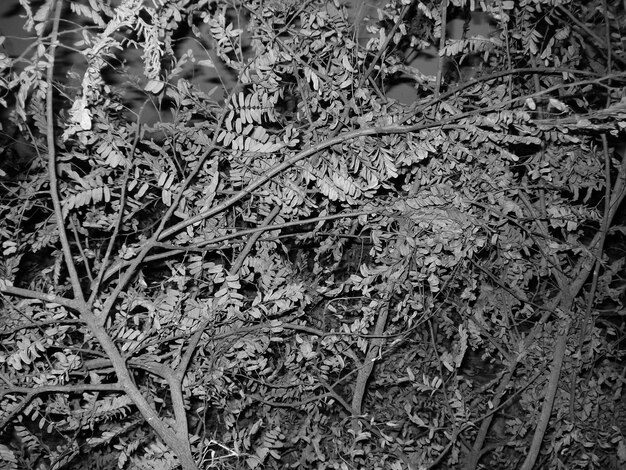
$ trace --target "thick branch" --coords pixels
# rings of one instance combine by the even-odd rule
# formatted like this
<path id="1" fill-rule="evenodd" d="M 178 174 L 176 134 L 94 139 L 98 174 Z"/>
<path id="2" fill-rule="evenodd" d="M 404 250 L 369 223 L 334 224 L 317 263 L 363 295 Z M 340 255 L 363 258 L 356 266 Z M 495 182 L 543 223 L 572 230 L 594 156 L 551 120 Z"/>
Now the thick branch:
<path id="1" fill-rule="evenodd" d="M 99 319 L 86 309 L 81 315 L 111 361 L 119 382 L 128 396 L 133 402 L 149 425 L 153 428 L 160 438 L 174 450 L 186 469 L 196 469 L 197 467 L 189 451 L 188 435 L 180 436 L 160 418 L 157 412 L 142 394 L 131 376 L 125 360 L 104 328 L 101 324 Z"/>

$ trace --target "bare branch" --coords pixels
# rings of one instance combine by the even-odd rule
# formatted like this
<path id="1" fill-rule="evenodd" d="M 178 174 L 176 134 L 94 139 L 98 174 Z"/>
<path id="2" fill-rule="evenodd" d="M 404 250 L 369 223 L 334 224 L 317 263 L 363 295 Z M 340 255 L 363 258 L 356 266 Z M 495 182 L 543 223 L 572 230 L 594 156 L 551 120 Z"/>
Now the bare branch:
<path id="1" fill-rule="evenodd" d="M 50 61 L 47 72 L 46 112 L 47 126 L 48 172 L 50 187 L 50 193 L 53 204 L 55 217 L 60 240 L 65 261 L 68 271 L 75 299 L 80 302 L 84 302 L 83 292 L 73 258 L 69 242 L 64 224 L 64 218 L 58 191 L 55 130 L 54 123 L 53 101 L 55 52 L 57 47 L 57 39 L 59 28 L 60 17 L 63 6 L 62 0 L 57 0 L 55 4 L 49 53 Z"/>
<path id="2" fill-rule="evenodd" d="M 41 300 L 42 302 L 57 304 L 72 310 L 78 311 L 82 307 L 79 301 L 59 296 L 55 294 L 45 293 L 28 289 L 20 288 L 8 285 L 5 283 L 0 282 L 0 292 L 25 298 Z"/>

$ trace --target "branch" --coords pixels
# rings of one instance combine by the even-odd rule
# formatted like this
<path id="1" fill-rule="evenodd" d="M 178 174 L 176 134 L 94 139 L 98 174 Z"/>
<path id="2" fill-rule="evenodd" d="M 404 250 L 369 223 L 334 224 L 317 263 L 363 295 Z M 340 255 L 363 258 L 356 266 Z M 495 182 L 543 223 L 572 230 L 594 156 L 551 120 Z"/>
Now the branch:
<path id="1" fill-rule="evenodd" d="M 184 376 L 184 369 L 182 373 L 180 371 L 174 371 L 170 374 L 167 374 L 166 379 L 169 386 L 175 421 L 175 430 L 179 438 L 181 438 L 181 444 L 184 445 L 187 452 L 191 453 L 188 424 L 187 413 L 185 406 L 184 398 L 182 390 L 182 383 Z"/>
<path id="2" fill-rule="evenodd" d="M 482 449 L 495 413 L 490 413 L 482 422 L 475 439 L 469 456 L 467 465 L 463 468 L 467 470 L 474 470 L 477 466 L 482 455 Z M 508 388 L 509 384 L 518 365 L 518 361 L 514 361 L 498 386 L 494 397 L 490 400 L 494 407 L 494 408 L 498 409 L 501 401 Z"/>
<path id="3" fill-rule="evenodd" d="M 254 400 L 269 406 L 279 408 L 291 408 L 295 409 L 300 410 L 309 403 L 321 400 L 330 396 L 336 398 L 334 393 L 327 392 L 322 394 L 298 401 L 290 402 L 282 402 L 270 401 L 265 399 L 259 395 L 253 394 L 247 394 L 246 396 Z"/>
<path id="4" fill-rule="evenodd" d="M 217 148 L 216 143 L 221 129 L 228 113 L 228 108 L 225 107 L 216 126 L 216 130 L 207 150 L 201 155 L 196 166 L 181 185 L 180 189 L 174 198 L 171 205 L 165 213 L 153 235 L 146 242 L 144 247 L 131 263 L 126 271 L 119 280 L 117 285 L 107 299 L 102 309 L 100 321 L 104 324 L 112 308 L 119 296 L 135 273 L 138 267 L 144 260 L 147 255 L 154 247 L 156 242 L 161 239 L 164 228 L 178 207 L 186 189 L 195 178 L 202 168 L 206 160 Z M 226 98 L 226 102 L 230 101 L 238 89 L 235 85 L 230 95 Z"/>
<path id="5" fill-rule="evenodd" d="M 574 421 L 575 403 L 577 395 L 576 390 L 576 381 L 580 373 L 583 344 L 593 321 L 592 309 L 597 290 L 605 242 L 609 232 L 610 224 L 610 202 L 612 198 L 611 193 L 611 162 L 606 135 L 602 134 L 601 138 L 603 146 L 605 190 L 604 200 L 605 202 L 603 216 L 599 233 L 602 236 L 597 244 L 594 270 L 591 284 L 587 298 L 587 303 L 584 316 L 580 320 L 578 338 L 577 353 L 574 360 L 576 364 L 571 368 L 570 381 L 570 415 L 573 423 Z"/>
<path id="6" fill-rule="evenodd" d="M 20 288 L 8 285 L 4 282 L 0 281 L 0 293 L 4 293 L 20 297 L 40 300 L 47 303 L 54 303 L 67 308 L 78 311 L 82 306 L 80 301 L 69 299 L 53 294 L 45 293 L 28 289 Z"/>
<path id="7" fill-rule="evenodd" d="M 319 143 L 297 153 L 268 171 L 259 179 L 251 183 L 237 194 L 214 207 L 178 223 L 162 231 L 156 239 L 161 242 L 189 226 L 211 217 L 228 209 L 279 174 L 303 160 L 327 148 L 364 136 L 413 133 L 432 128 L 439 128 L 479 114 L 500 110 L 513 103 L 523 101 L 530 97 L 537 97 L 557 90 L 562 87 L 597 83 L 615 78 L 626 76 L 626 72 L 589 80 L 585 80 L 569 84 L 562 84 L 546 89 L 541 92 L 517 97 L 499 104 L 469 111 L 428 123 L 418 123 L 410 125 L 403 125 L 416 115 L 423 115 L 423 110 L 468 86 L 463 86 L 442 95 L 437 100 L 433 100 L 417 109 L 411 111 L 409 115 L 394 125 L 377 127 L 369 127 L 343 133 Z M 539 71 L 529 68 L 502 72 L 470 82 L 472 86 L 480 82 L 522 71 L 530 73 L 578 73 L 588 75 L 595 75 L 595 74 L 567 69 L 547 69 Z"/>
<path id="8" fill-rule="evenodd" d="M 276 230 L 326 221 L 348 218 L 353 218 L 377 213 L 373 210 L 342 213 L 334 215 L 323 216 L 272 225 L 266 225 L 267 219 L 259 226 L 254 228 L 238 231 L 232 234 L 223 236 L 208 240 L 202 243 L 193 246 L 201 248 L 209 244 L 215 244 L 252 234 L 260 234 L 263 232 Z M 186 248 L 173 245 L 157 244 L 156 246 L 164 247 L 169 246 L 175 249 Z"/>
<path id="9" fill-rule="evenodd" d="M 137 408 L 146 421 L 163 441 L 174 450 L 181 449 L 181 454 L 176 451 L 178 457 L 186 462 L 187 468 L 197 468 L 192 456 L 185 452 L 189 446 L 188 435 L 181 436 L 164 421 L 160 417 L 157 411 L 142 394 L 130 373 L 126 360 L 122 355 L 98 318 L 86 307 L 80 312 L 82 317 L 110 360 L 118 380 L 124 391 Z"/>
<path id="10" fill-rule="evenodd" d="M 378 428 L 374 426 L 368 420 L 361 416 L 356 416 L 358 415 L 349 403 L 341 397 L 329 383 L 320 376 L 319 375 L 318 380 L 327 391 L 328 392 L 321 397 L 329 395 L 333 398 L 353 417 L 361 422 L 367 429 L 378 437 L 387 440 L 382 434 Z M 413 468 L 411 460 L 401 449 L 399 445 L 394 443 L 393 448 L 394 454 L 406 464 L 409 468 Z"/>
<path id="11" fill-rule="evenodd" d="M 251 237 L 244 248 L 240 253 L 231 267 L 229 271 L 231 276 L 237 275 L 250 252 L 253 248 L 263 231 L 268 230 L 273 219 L 277 216 L 281 208 L 278 204 L 266 217 L 260 226 L 256 227 L 256 231 Z"/>
<path id="12" fill-rule="evenodd" d="M 402 22 L 412 5 L 414 1 L 411 1 L 403 7 L 398 18 L 395 22 L 391 30 L 386 35 L 385 41 L 379 48 L 379 50 L 375 56 L 372 60 L 368 68 L 359 80 L 358 88 L 362 88 L 366 81 L 368 79 L 375 68 L 379 59 L 381 58 L 382 54 L 386 52 L 388 46 Z"/>
<path id="13" fill-rule="evenodd" d="M 610 198 L 608 215 L 605 220 L 603 215 L 603 222 L 610 226 L 616 215 L 618 210 L 626 196 L 626 154 L 624 154 L 618 171 L 617 179 Z M 579 273 L 571 284 L 570 291 L 575 296 L 582 288 L 593 268 L 594 262 L 597 258 L 596 256 L 591 256 L 581 259 L 573 271 Z M 598 245 L 605 236 L 603 232 L 599 230 L 589 244 L 589 250 Z"/>
<path id="14" fill-rule="evenodd" d="M 145 257 L 145 262 L 154 261 L 182 254 L 188 251 L 198 251 L 202 252 L 215 249 L 229 248 L 233 246 L 232 244 L 227 246 L 219 245 L 219 243 L 252 234 L 281 229 L 295 226 L 337 219 L 358 217 L 364 215 L 369 215 L 374 212 L 372 210 L 338 214 L 334 215 L 305 219 L 273 225 L 265 226 L 261 226 L 249 229 L 237 231 L 232 234 L 222 236 L 191 246 L 185 246 L 163 243 L 155 243 L 154 246 L 168 250 L 173 250 L 167 253 L 161 253 Z M 133 262 L 132 260 L 120 260 L 117 264 L 108 269 L 104 277 L 105 280 L 110 278 L 114 275 Z"/>
<path id="15" fill-rule="evenodd" d="M 357 376 L 351 406 L 354 414 L 358 416 L 362 414 L 362 404 L 366 389 L 367 382 L 373 370 L 375 361 L 385 340 L 379 336 L 383 335 L 386 325 L 390 306 L 391 298 L 395 284 L 392 280 L 389 285 L 384 304 L 378 314 L 378 318 L 374 327 L 374 334 L 378 337 L 371 340 L 363 365 Z"/>
<path id="16" fill-rule="evenodd" d="M 567 344 L 570 323 L 568 320 L 565 324 L 565 329 L 559 336 L 556 343 L 552 368 L 543 404 L 541 413 L 528 454 L 520 470 L 532 470 L 534 466 L 539 453 L 542 442 L 549 423 L 556 393 L 558 389 L 559 379 Z"/>
<path id="17" fill-rule="evenodd" d="M 443 72 L 443 61 L 441 53 L 445 46 L 446 37 L 447 21 L 447 14 L 448 0 L 443 0 L 441 3 L 441 34 L 438 55 L 438 66 L 434 94 L 434 98 L 436 101 L 439 97 L 441 87 Z"/>
<path id="18" fill-rule="evenodd" d="M 200 341 L 205 329 L 211 321 L 210 316 L 202 321 L 200 326 L 191 338 L 184 354 L 176 370 L 166 376 L 170 388 L 176 423 L 177 431 L 179 434 L 188 433 L 188 423 L 182 391 L 182 383 L 188 367 Z M 262 233 L 262 229 L 254 233 L 242 251 L 237 258 L 230 270 L 230 275 L 237 275 L 240 269 L 247 256 Z M 277 216 L 280 211 L 280 206 L 276 206 L 265 219 L 260 228 L 266 228 L 273 219 Z"/>
<path id="19" fill-rule="evenodd" d="M 112 391 L 123 392 L 123 386 L 118 383 L 116 384 L 84 384 L 62 385 L 51 385 L 38 387 L 34 388 L 30 387 L 19 387 L 11 386 L 5 389 L 0 390 L 0 401 L 8 394 L 18 393 L 26 395 L 14 408 L 7 412 L 4 418 L 0 423 L 0 430 L 3 430 L 30 402 L 36 395 L 48 393 L 81 393 L 91 391 Z"/>
<path id="20" fill-rule="evenodd" d="M 441 94 L 438 98 L 429 100 L 425 103 L 417 102 L 407 111 L 407 116 L 399 122 L 405 123 L 414 117 L 414 115 L 422 115 L 426 109 L 433 107 L 436 104 L 466 89 L 471 88 L 480 83 L 517 74 L 528 74 L 559 75 L 563 74 L 593 76 L 598 77 L 590 82 L 595 83 L 604 79 L 609 80 L 616 78 L 625 77 L 625 73 L 612 74 L 608 76 L 603 77 L 596 73 L 573 69 L 552 67 L 538 68 L 518 68 L 501 71 L 478 77 L 465 83 L 460 84 L 455 88 Z M 503 101 L 502 108 L 515 101 L 523 100 L 536 95 L 526 95 Z M 583 84 L 586 82 L 575 82 L 570 84 L 556 85 L 557 89 L 563 86 L 573 86 Z M 552 90 L 554 87 L 546 90 Z M 485 111 L 484 107 L 481 111 Z"/>
<path id="21" fill-rule="evenodd" d="M 562 289 L 567 285 L 568 281 L 567 277 L 561 267 L 556 253 L 550 254 L 550 247 L 549 242 L 551 238 L 545 219 L 544 221 L 545 214 L 543 210 L 544 205 L 542 202 L 542 213 L 538 214 L 534 206 L 526 195 L 524 189 L 518 191 L 518 197 L 526 207 L 530 215 L 529 220 L 533 220 L 539 229 L 542 237 L 537 237 L 531 236 L 542 256 L 545 260 L 552 268 L 558 284 L 559 288 Z M 545 193 L 542 187 L 539 192 L 542 201 L 545 202 Z M 547 243 L 541 243 L 542 238 Z"/>
<path id="22" fill-rule="evenodd" d="M 80 393 L 94 391 L 123 391 L 125 387 L 120 383 L 116 383 L 112 384 L 76 384 L 54 385 L 45 385 L 36 387 L 16 386 L 10 386 L 6 388 L 0 389 L 0 399 L 1 399 L 8 394 L 15 394 L 13 393 L 25 394 L 28 396 L 33 396 L 41 394 L 54 393 Z"/>
<path id="23" fill-rule="evenodd" d="M 618 62 L 623 66 L 626 66 L 626 61 L 620 57 L 614 54 L 610 45 L 610 38 L 608 43 L 606 43 L 589 28 L 567 9 L 560 5 L 555 8 L 559 11 L 565 14 L 575 25 L 583 31 L 590 37 L 600 46 L 599 50 L 606 52 L 608 49 L 607 57 L 610 62 L 612 59 Z"/>
<path id="24" fill-rule="evenodd" d="M 163 217 L 155 232 L 121 277 L 113 291 L 108 297 L 99 316 L 94 315 L 86 304 L 81 310 L 81 315 L 111 361 L 119 382 L 123 384 L 125 392 L 139 410 L 146 421 L 155 431 L 164 442 L 173 449 L 184 468 L 197 469 L 191 450 L 187 427 L 187 423 L 181 389 L 182 378 L 171 374 L 166 374 L 173 400 L 173 405 L 176 418 L 176 429 L 172 428 L 161 418 L 156 410 L 142 394 L 131 375 L 125 359 L 120 352 L 105 328 L 106 321 L 113 306 L 136 271 L 137 267 L 143 262 L 148 253 L 154 246 L 165 226 L 178 206 L 187 187 L 201 169 L 205 161 L 214 150 L 218 132 L 216 131 L 209 147 L 200 158 L 196 167 L 185 180 L 168 210 Z M 217 128 L 221 128 L 227 114 L 225 109 L 220 118 Z"/>
<path id="25" fill-rule="evenodd" d="M 85 272 L 90 282 L 93 282 L 93 278 L 88 258 L 83 248 L 76 225 L 74 220 L 75 216 L 70 218 L 68 217 L 71 227 L 75 242 L 84 265 Z"/>
<path id="26" fill-rule="evenodd" d="M 505 408 L 508 403 L 512 402 L 515 397 L 519 395 L 538 379 L 544 373 L 545 368 L 540 369 L 529 379 L 525 383 L 521 389 L 517 390 L 503 402 L 502 400 L 507 392 L 511 380 L 520 361 L 517 357 L 510 364 L 505 372 L 491 401 L 493 408 L 489 413 L 474 422 L 482 421 L 474 442 L 471 453 L 468 458 L 468 462 L 463 468 L 466 470 L 474 470 L 485 452 L 485 448 L 483 446 L 493 419 L 497 412 Z M 526 340 L 524 347 L 530 346 L 531 341 Z"/>
<path id="27" fill-rule="evenodd" d="M 344 133 L 317 144 L 300 152 L 269 170 L 259 179 L 251 183 L 237 194 L 231 197 L 215 207 L 207 210 L 174 225 L 163 231 L 157 240 L 161 241 L 168 238 L 189 226 L 222 212 L 226 210 L 239 201 L 245 198 L 258 188 L 262 186 L 276 176 L 300 161 L 329 147 L 360 137 L 372 135 L 397 134 L 415 132 L 453 122 L 473 114 L 473 112 L 465 115 L 459 115 L 442 120 L 436 123 L 422 124 L 417 124 L 409 126 L 397 125 L 382 127 L 365 128 Z M 290 224 L 299 224 L 303 222 L 299 221 Z M 340 218 L 340 215 L 330 217 Z"/>
<path id="28" fill-rule="evenodd" d="M 91 292 L 88 304 L 92 306 L 98 293 L 101 284 L 106 271 L 107 266 L 121 226 L 125 205 L 128 179 L 133 156 L 135 152 L 139 139 L 140 133 L 140 119 L 146 103 L 144 103 L 138 114 L 137 121 L 137 128 L 131 150 L 124 171 L 124 178 L 122 184 L 122 191 L 120 197 L 120 205 L 118 214 L 113 233 L 110 239 L 96 280 L 91 284 Z"/>
<path id="29" fill-rule="evenodd" d="M 550 380 L 546 392 L 546 396 L 543 403 L 541 415 L 533 436 L 532 444 L 526 459 L 520 470 L 532 470 L 538 456 L 541 444 L 547 428 L 555 397 L 567 344 L 568 334 L 571 324 L 571 320 L 566 320 L 563 325 L 564 331 L 557 337 Z M 582 288 L 595 264 L 594 261 L 596 257 L 584 257 L 578 264 L 579 273 L 570 286 L 565 298 L 560 301 L 563 311 L 569 311 L 575 297 Z M 618 178 L 610 201 L 605 203 L 609 205 L 609 209 L 603 218 L 603 224 L 610 224 L 626 194 L 626 157 L 622 155 L 622 161 L 619 169 Z M 600 244 L 605 235 L 601 229 L 594 237 L 590 245 L 592 247 Z"/>
<path id="30" fill-rule="evenodd" d="M 321 338 L 336 336 L 342 336 L 369 339 L 380 339 L 385 340 L 399 337 L 405 335 L 406 332 L 385 335 L 369 334 L 365 334 L 358 332 L 349 332 L 337 331 L 326 332 L 312 327 L 290 323 L 276 323 L 268 322 L 250 326 L 234 328 L 224 333 L 210 335 L 210 341 L 219 340 L 236 335 L 251 333 L 259 330 L 277 328 L 282 328 L 287 330 L 300 331 Z M 205 323 L 203 323 L 191 332 L 175 334 L 163 339 L 149 343 L 143 344 L 135 353 L 150 346 L 154 346 L 186 338 L 201 332 L 209 325 Z M 132 362 L 131 365 L 135 365 L 140 368 L 139 363 Z"/>
<path id="31" fill-rule="evenodd" d="M 71 249 L 64 224 L 64 219 L 59 196 L 58 187 L 56 163 L 56 145 L 54 129 L 53 94 L 53 85 L 55 58 L 57 43 L 60 18 L 63 4 L 62 0 L 57 0 L 53 19 L 50 48 L 48 53 L 50 62 L 48 66 L 47 73 L 46 108 L 48 161 L 48 172 L 50 188 L 50 193 L 53 205 L 56 222 L 65 262 L 72 286 L 75 299 L 84 303 L 84 298 L 80 281 L 73 259 Z"/>
<path id="32" fill-rule="evenodd" d="M 153 374 L 165 380 L 167 374 L 171 373 L 171 369 L 163 364 L 151 361 L 143 361 L 140 359 L 131 359 L 127 361 L 129 366 L 138 369 L 140 369 Z M 112 363 L 110 359 L 106 358 L 99 358 L 95 359 L 91 359 L 83 361 L 83 366 L 87 371 L 103 369 L 112 367 Z"/>
<path id="33" fill-rule="evenodd" d="M 610 19 L 609 15 L 608 10 L 607 0 L 603 0 L 603 10 L 605 25 L 605 35 L 606 47 L 608 51 L 607 56 L 607 72 L 611 73 L 613 66 L 613 49 L 611 41 L 611 34 Z M 626 65 L 621 59 L 621 58 L 616 56 L 616 58 L 622 65 Z M 607 104 L 609 101 L 611 97 L 607 97 Z"/>
<path id="34" fill-rule="evenodd" d="M 44 327 L 51 326 L 57 326 L 60 324 L 83 324 L 82 320 L 76 319 L 64 319 L 45 321 L 33 321 L 29 319 L 32 323 L 17 326 L 10 328 L 0 330 L 0 335 L 11 335 L 17 332 L 27 329 L 33 328 L 40 329 Z"/>

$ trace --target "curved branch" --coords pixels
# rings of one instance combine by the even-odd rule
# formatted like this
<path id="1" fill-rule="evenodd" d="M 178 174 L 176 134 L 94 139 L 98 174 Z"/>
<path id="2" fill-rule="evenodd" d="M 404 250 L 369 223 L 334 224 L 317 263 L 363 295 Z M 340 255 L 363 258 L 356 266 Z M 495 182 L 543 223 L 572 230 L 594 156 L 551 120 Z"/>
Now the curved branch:
<path id="1" fill-rule="evenodd" d="M 394 125 L 364 128 L 343 133 L 328 139 L 299 152 L 266 172 L 261 178 L 252 182 L 237 194 L 233 196 L 214 207 L 178 223 L 162 231 L 156 240 L 161 241 L 172 236 L 189 226 L 211 217 L 226 210 L 239 201 L 249 196 L 252 192 L 297 163 L 327 148 L 364 136 L 414 133 L 428 129 L 445 126 L 475 115 L 500 110 L 513 103 L 523 101 L 530 97 L 538 97 L 561 88 L 567 84 L 560 84 L 537 93 L 516 97 L 496 105 L 481 108 L 452 116 L 433 122 L 408 125 L 403 124 L 424 110 L 463 88 L 468 88 L 465 86 L 448 92 L 433 100 L 414 111 Z M 590 80 L 584 80 L 566 85 L 568 86 L 598 83 L 620 77 L 626 77 L 626 73 L 618 73 Z M 515 69 L 533 73 L 575 73 L 569 69 L 559 69 L 555 68 L 537 71 L 537 69 Z M 487 79 L 489 80 L 511 74 L 513 70 L 494 74 Z M 472 85 L 487 80 L 482 78 L 469 83 Z M 595 75 L 587 72 L 578 72 L 587 75 Z"/>
<path id="2" fill-rule="evenodd" d="M 0 430 L 3 430 L 30 402 L 36 395 L 48 393 L 81 393 L 91 391 L 115 391 L 120 392 L 124 391 L 123 386 L 118 383 L 116 384 L 84 384 L 62 385 L 50 385 L 32 388 L 30 387 L 17 387 L 11 386 L 4 389 L 0 389 L 0 401 L 7 395 L 17 393 L 27 395 L 5 415 L 2 421 L 0 421 Z"/>

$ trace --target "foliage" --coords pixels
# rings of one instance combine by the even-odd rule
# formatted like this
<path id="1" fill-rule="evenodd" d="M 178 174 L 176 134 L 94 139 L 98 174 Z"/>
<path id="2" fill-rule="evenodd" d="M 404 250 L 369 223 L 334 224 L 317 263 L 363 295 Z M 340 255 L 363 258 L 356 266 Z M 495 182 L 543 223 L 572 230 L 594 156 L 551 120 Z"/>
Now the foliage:
<path id="1" fill-rule="evenodd" d="M 626 462 L 623 315 L 623 200 L 626 188 L 623 24 L 626 18 L 622 2 L 521 1 L 465 2 L 390 1 L 362 25 L 342 1 L 211 0 L 20 1 L 35 42 L 19 57 L 0 56 L 3 120 L 0 289 L 2 322 L 0 360 L 0 462 L 8 468 L 405 468 L 620 468 Z M 438 49 L 438 76 L 429 78 L 410 65 L 410 56 Z M 386 96 L 397 79 L 411 81 L 417 93 L 415 103 L 404 104 Z M 492 37 L 469 36 L 469 19 L 479 13 L 494 23 Z M 466 21 L 462 38 L 448 38 L 447 25 L 454 20 Z"/>

